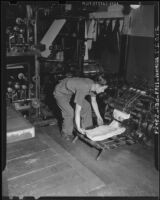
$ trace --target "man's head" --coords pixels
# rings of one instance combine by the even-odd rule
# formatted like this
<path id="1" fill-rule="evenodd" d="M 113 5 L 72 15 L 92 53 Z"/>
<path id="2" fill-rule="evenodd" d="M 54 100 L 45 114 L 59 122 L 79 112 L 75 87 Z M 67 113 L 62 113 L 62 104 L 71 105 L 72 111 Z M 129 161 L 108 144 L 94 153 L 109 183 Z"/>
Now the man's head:
<path id="1" fill-rule="evenodd" d="M 106 85 L 102 85 L 98 83 L 94 83 L 92 86 L 91 90 L 94 92 L 96 92 L 98 94 L 103 93 L 106 88 L 107 90 L 108 86 Z"/>

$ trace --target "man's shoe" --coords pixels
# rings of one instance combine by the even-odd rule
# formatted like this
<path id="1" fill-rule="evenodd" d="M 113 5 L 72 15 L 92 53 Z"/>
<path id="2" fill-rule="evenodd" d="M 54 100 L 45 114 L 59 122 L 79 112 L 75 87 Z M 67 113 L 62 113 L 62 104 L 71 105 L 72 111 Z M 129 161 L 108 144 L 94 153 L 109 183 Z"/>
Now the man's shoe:
<path id="1" fill-rule="evenodd" d="M 62 137 L 66 137 L 64 136 L 70 135 L 62 131 L 61 132 L 61 133 L 60 133 Z"/>
<path id="2" fill-rule="evenodd" d="M 72 141 L 74 137 L 73 135 L 67 135 L 63 137 L 65 138 L 64 139 L 68 141 Z"/>

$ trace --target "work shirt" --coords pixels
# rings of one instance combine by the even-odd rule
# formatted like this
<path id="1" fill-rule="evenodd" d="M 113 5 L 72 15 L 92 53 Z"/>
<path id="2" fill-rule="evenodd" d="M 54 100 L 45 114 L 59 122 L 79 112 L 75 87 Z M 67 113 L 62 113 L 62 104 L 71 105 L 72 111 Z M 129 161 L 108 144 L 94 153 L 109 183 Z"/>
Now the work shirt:
<path id="1" fill-rule="evenodd" d="M 85 96 L 89 95 L 94 96 L 96 95 L 92 92 L 91 91 L 91 87 L 94 82 L 94 81 L 88 78 L 81 78 L 75 77 L 73 78 L 66 78 L 61 81 L 56 87 L 54 93 L 55 96 L 61 96 L 66 95 L 64 96 L 72 97 L 73 94 L 75 94 L 74 102 L 82 106 L 82 103 L 85 97 Z"/>

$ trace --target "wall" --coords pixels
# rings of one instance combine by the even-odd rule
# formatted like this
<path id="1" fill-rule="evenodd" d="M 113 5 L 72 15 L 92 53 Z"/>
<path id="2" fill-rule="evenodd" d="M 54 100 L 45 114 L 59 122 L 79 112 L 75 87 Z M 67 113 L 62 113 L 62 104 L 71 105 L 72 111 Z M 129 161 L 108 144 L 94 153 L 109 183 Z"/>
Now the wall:
<path id="1" fill-rule="evenodd" d="M 126 77 L 128 82 L 133 81 L 135 75 L 143 79 L 144 78 L 148 80 L 148 84 L 151 85 L 154 83 L 154 38 L 148 37 L 129 36 L 128 53 L 126 66 L 127 70 Z"/>
<path id="2" fill-rule="evenodd" d="M 148 80 L 148 84 L 151 85 L 154 83 L 154 9 L 153 5 L 146 5 L 134 10 L 130 13 L 129 28 L 127 32 L 128 38 L 128 43 L 127 58 L 126 67 L 125 67 L 127 71 L 126 76 L 128 82 L 133 81 L 134 76 L 136 76 L 147 79 Z"/>
<path id="3" fill-rule="evenodd" d="M 94 19 L 98 18 L 99 19 L 104 18 L 108 19 L 106 18 L 117 18 L 124 17 L 123 12 L 122 14 L 123 7 L 122 5 L 114 4 L 115 5 L 111 5 L 107 7 L 107 6 L 105 7 L 104 5 L 103 9 L 101 8 L 100 10 L 100 8 L 96 11 L 98 12 L 94 12 L 89 14 L 89 18 L 96 18 Z"/>
<path id="4" fill-rule="evenodd" d="M 129 15 L 125 17 L 127 24 L 128 22 L 127 29 L 128 30 L 124 30 L 124 33 L 130 35 L 135 36 L 150 37 L 154 37 L 154 5 L 143 5 L 145 6 L 141 6 L 137 9 L 132 9 Z"/>

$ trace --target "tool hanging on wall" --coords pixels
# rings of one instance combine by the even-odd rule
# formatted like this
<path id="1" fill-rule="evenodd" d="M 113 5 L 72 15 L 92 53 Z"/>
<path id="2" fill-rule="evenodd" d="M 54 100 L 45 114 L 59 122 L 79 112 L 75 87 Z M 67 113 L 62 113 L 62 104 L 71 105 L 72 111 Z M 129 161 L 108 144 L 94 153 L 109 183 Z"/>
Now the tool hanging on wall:
<path id="1" fill-rule="evenodd" d="M 113 53 L 121 51 L 120 50 L 120 37 L 123 25 L 124 20 L 120 18 L 110 18 L 100 19 L 96 19 L 92 18 L 98 23 L 96 23 L 96 27 L 95 31 L 96 35 L 96 40 L 88 40 L 88 43 L 92 43 L 92 48 L 88 48 L 90 47 L 90 45 L 86 45 L 88 49 L 88 54 L 89 58 L 96 59 L 100 59 L 103 52 L 107 49 Z M 86 53 L 86 60 L 87 58 L 87 51 Z"/>

